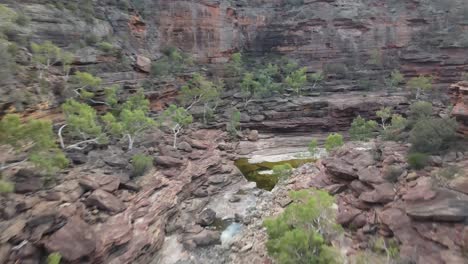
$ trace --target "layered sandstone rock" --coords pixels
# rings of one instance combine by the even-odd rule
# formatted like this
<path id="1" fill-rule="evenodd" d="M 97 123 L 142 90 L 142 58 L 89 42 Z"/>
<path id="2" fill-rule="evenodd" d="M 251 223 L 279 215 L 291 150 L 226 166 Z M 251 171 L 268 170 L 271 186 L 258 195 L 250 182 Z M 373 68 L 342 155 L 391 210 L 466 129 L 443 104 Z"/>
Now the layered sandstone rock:
<path id="1" fill-rule="evenodd" d="M 459 131 L 465 135 L 468 135 L 468 80 L 463 82 L 459 82 L 450 86 L 450 93 L 452 101 L 453 107 L 451 115 L 454 116 L 459 123 Z"/>

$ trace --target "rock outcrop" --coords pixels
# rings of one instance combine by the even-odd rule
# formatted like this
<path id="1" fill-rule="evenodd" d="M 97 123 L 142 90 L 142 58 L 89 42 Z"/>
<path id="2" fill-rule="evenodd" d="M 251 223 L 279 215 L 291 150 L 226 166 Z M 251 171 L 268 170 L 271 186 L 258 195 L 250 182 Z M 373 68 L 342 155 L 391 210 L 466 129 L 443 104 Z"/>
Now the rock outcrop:
<path id="1" fill-rule="evenodd" d="M 9 194 L 0 196 L 1 209 L 0 240 L 1 263 L 38 263 L 51 252 L 59 252 L 66 263 L 131 263 L 137 261 L 148 264 L 162 246 L 167 233 L 181 234 L 184 245 L 189 249 L 208 246 L 220 243 L 220 230 L 213 230 L 211 226 L 217 217 L 234 219 L 234 213 L 242 215 L 247 199 L 245 195 L 239 196 L 239 200 L 229 208 L 226 205 L 229 199 L 246 181 L 223 152 L 218 149 L 218 144 L 223 141 L 224 133 L 214 130 L 201 130 L 185 137 L 196 150 L 197 158 L 190 158 L 191 153 L 172 150 L 173 155 L 178 154 L 178 159 L 158 154 L 155 163 L 157 167 L 138 179 L 132 180 L 121 174 L 131 156 L 114 147 L 104 150 L 94 150 L 87 154 L 94 161 L 73 167 L 69 173 L 60 177 L 60 183 L 48 190 L 41 190 L 21 188 L 18 192 L 28 192 L 28 197 L 21 194 Z M 163 144 L 170 144 L 171 137 L 164 138 L 159 135 L 148 134 L 145 141 L 148 146 L 157 144 L 168 153 L 171 147 Z M 220 194 L 221 188 L 226 192 L 233 192 L 227 198 Z M 20 175 L 30 176 L 34 174 L 25 170 Z M 152 150 L 140 149 L 151 153 L 156 148 Z"/>

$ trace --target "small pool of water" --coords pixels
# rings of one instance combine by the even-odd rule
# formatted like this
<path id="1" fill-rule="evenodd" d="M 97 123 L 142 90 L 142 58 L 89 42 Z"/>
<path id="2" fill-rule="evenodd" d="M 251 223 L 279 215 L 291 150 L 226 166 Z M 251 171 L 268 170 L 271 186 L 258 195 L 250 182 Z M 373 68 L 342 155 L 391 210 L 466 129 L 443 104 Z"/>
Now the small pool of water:
<path id="1" fill-rule="evenodd" d="M 240 233 L 242 229 L 242 224 L 235 222 L 234 222 L 227 226 L 227 227 L 221 234 L 220 240 L 223 245 L 230 243 L 238 233 Z"/>
<path id="2" fill-rule="evenodd" d="M 303 157 L 305 158 L 300 158 L 288 160 L 274 162 L 270 162 L 266 161 L 257 163 L 250 163 L 248 158 L 242 158 L 235 161 L 235 164 L 243 174 L 247 180 L 256 182 L 258 188 L 264 189 L 270 191 L 272 190 L 279 180 L 278 176 L 270 173 L 274 166 L 278 165 L 282 165 L 288 163 L 294 168 L 296 168 L 306 163 L 315 161 L 315 158 L 307 157 Z"/>

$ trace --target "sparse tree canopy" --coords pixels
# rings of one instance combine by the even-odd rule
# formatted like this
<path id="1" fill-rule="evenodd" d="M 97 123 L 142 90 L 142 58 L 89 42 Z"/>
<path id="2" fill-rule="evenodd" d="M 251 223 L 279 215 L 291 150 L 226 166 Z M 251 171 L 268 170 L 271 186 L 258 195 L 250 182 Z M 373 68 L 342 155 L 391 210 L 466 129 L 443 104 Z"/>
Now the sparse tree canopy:
<path id="1" fill-rule="evenodd" d="M 293 72 L 288 76 L 287 76 L 285 80 L 287 85 L 298 95 L 300 95 L 303 87 L 306 84 L 307 80 L 307 76 L 306 72 L 308 68 L 304 67 L 302 68 L 297 70 Z"/>
<path id="2" fill-rule="evenodd" d="M 33 54 L 32 60 L 35 62 L 39 70 L 39 78 L 42 79 L 44 78 L 44 73 L 47 73 L 50 67 L 60 62 L 62 63 L 67 75 L 69 70 L 69 66 L 73 59 L 73 55 L 71 53 L 65 52 L 55 45 L 50 41 L 46 41 L 42 44 L 32 43 L 31 47 Z"/>
<path id="3" fill-rule="evenodd" d="M 80 97 L 84 99 L 92 99 L 95 95 L 96 90 L 100 86 L 102 82 L 101 78 L 93 76 L 92 74 L 85 72 L 77 72 L 72 76 L 71 80 L 74 85 L 77 88 L 74 88 L 75 93 Z"/>
<path id="4" fill-rule="evenodd" d="M 369 140 L 372 136 L 372 133 L 377 129 L 378 125 L 375 121 L 371 120 L 366 120 L 360 116 L 357 116 L 353 121 L 350 128 L 349 133 L 352 140 L 365 141 Z"/>
<path id="5" fill-rule="evenodd" d="M 110 112 L 106 113 L 102 118 L 106 125 L 106 129 L 111 135 L 118 136 L 123 136 L 127 138 L 128 142 L 128 148 L 130 151 L 133 147 L 135 139 L 139 135 L 146 130 L 156 125 L 156 122 L 148 116 L 149 106 L 149 100 L 146 99 L 141 89 L 139 92 L 129 98 L 123 105 L 119 113 L 115 115 Z"/>
<path id="6" fill-rule="evenodd" d="M 335 133 L 333 133 L 329 135 L 328 136 L 325 143 L 325 149 L 329 152 L 335 149 L 340 147 L 344 144 L 343 137 L 341 134 Z"/>
<path id="7" fill-rule="evenodd" d="M 173 141 L 173 147 L 176 148 L 177 144 L 177 138 L 180 133 L 187 126 L 193 122 L 193 118 L 191 114 L 185 109 L 172 104 L 162 113 L 161 118 L 161 123 L 166 126 L 170 128 L 174 136 Z"/>
<path id="8" fill-rule="evenodd" d="M 433 77 L 431 76 L 427 76 L 419 75 L 421 76 L 411 78 L 408 82 L 407 85 L 410 89 L 416 92 L 416 99 L 420 99 L 421 93 L 431 90 L 432 88 Z"/>
<path id="9" fill-rule="evenodd" d="M 386 130 L 386 123 L 391 116 L 392 116 L 392 112 L 391 108 L 387 107 L 384 107 L 382 108 L 376 112 L 377 117 L 379 117 L 381 121 L 381 125 L 382 129 Z"/>
<path id="10" fill-rule="evenodd" d="M 29 161 L 46 174 L 51 175 L 55 173 L 60 169 L 65 167 L 68 165 L 68 161 L 62 152 L 57 147 L 52 129 L 52 125 L 49 121 L 31 120 L 23 123 L 18 115 L 6 115 L 0 122 L 0 144 L 7 145 L 12 147 L 24 156 L 23 161 L 9 164 L 0 164 L 0 170 L 15 166 L 25 161 Z M 0 161 L 3 163 L 6 161 Z"/>
<path id="11" fill-rule="evenodd" d="M 224 89 L 224 85 L 222 82 L 214 83 L 208 80 L 203 76 L 199 74 L 194 74 L 191 81 L 182 87 L 178 98 L 182 105 L 186 106 L 186 109 L 189 110 L 194 106 L 198 104 L 202 105 L 204 110 L 203 115 L 203 120 L 206 124 L 206 115 L 207 111 L 215 111 L 219 102 L 222 90 Z"/>
<path id="12" fill-rule="evenodd" d="M 332 208 L 334 198 L 324 191 L 303 190 L 289 193 L 294 203 L 288 206 L 283 213 L 274 219 L 268 219 L 264 221 L 264 225 L 267 229 L 268 237 L 267 245 L 268 253 L 280 264 L 334 264 L 343 263 L 339 253 L 334 251 L 332 247 L 327 246 L 327 242 L 325 238 L 338 234 L 342 228 L 334 222 L 335 216 L 335 212 Z"/>

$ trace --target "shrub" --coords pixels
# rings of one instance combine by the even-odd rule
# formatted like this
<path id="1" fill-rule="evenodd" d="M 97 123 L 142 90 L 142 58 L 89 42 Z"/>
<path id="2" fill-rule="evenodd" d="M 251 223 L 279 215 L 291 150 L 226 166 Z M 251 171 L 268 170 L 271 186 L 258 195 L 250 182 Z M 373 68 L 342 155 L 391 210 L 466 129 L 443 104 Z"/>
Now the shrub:
<path id="1" fill-rule="evenodd" d="M 414 153 L 410 153 L 407 158 L 407 161 L 411 168 L 416 170 L 420 170 L 424 168 L 428 164 L 429 160 L 429 156 L 427 154 L 423 153 L 416 152 Z"/>
<path id="2" fill-rule="evenodd" d="M 28 17 L 23 13 L 19 12 L 15 20 L 15 23 L 19 25 L 20 26 L 26 26 L 28 25 L 30 21 L 29 17 Z"/>
<path id="3" fill-rule="evenodd" d="M 403 171 L 403 168 L 399 166 L 393 165 L 392 165 L 388 167 L 386 171 L 385 170 L 384 178 L 391 182 L 395 182 L 397 181 L 399 176 L 402 175 Z"/>
<path id="4" fill-rule="evenodd" d="M 227 64 L 226 69 L 229 75 L 232 76 L 238 76 L 242 75 L 243 71 L 244 71 L 244 67 L 242 59 L 242 54 L 240 53 L 233 53 L 231 57 L 231 61 Z"/>
<path id="5" fill-rule="evenodd" d="M 293 72 L 288 76 L 286 77 L 285 81 L 288 86 L 298 95 L 300 95 L 303 87 L 307 81 L 307 76 L 306 72 L 308 68 L 304 67 Z"/>
<path id="6" fill-rule="evenodd" d="M 293 167 L 288 163 L 284 163 L 286 164 L 276 165 L 272 168 L 273 174 L 275 176 L 280 179 L 288 178 L 292 173 L 293 169 Z"/>
<path id="7" fill-rule="evenodd" d="M 146 172 L 152 167 L 153 157 L 142 154 L 137 154 L 132 157 L 132 167 L 133 169 L 132 174 L 134 177 L 138 176 L 142 176 Z"/>
<path id="8" fill-rule="evenodd" d="M 340 230 L 340 226 L 334 222 L 335 216 L 335 210 L 331 208 L 334 202 L 333 197 L 324 191 L 302 190 L 303 191 L 291 192 L 290 195 L 294 202 L 286 208 L 284 212 L 275 219 L 268 219 L 264 221 L 264 226 L 266 227 L 268 235 L 267 248 L 269 254 L 280 264 L 294 264 L 327 263 L 331 264 L 338 263 L 342 263 L 339 253 L 327 244 L 326 238 L 336 235 Z"/>
<path id="9" fill-rule="evenodd" d="M 425 76 L 419 75 L 421 76 L 411 78 L 408 82 L 407 85 L 411 90 L 415 91 L 416 95 L 416 99 L 419 99 L 420 96 L 423 92 L 431 90 L 432 88 L 433 77 L 431 76 Z"/>
<path id="10" fill-rule="evenodd" d="M 24 161 L 28 160 L 34 164 L 40 170 L 50 175 L 67 166 L 68 162 L 63 153 L 57 148 L 56 141 L 52 128 L 52 123 L 48 121 L 32 120 L 22 123 L 18 115 L 6 115 L 0 122 L 0 144 L 8 145 L 14 148 L 19 152 L 26 153 L 27 157 Z M 0 170 L 5 168 L 14 166 L 20 163 L 12 163 L 14 164 L 5 165 L 4 167 L 0 166 Z"/>
<path id="11" fill-rule="evenodd" d="M 366 141 L 370 139 L 372 137 L 372 133 L 376 130 L 378 125 L 375 121 L 371 120 L 366 121 L 365 119 L 360 116 L 358 116 L 358 117 L 354 119 L 351 125 L 349 132 L 350 135 L 352 140 L 362 141 Z"/>
<path id="12" fill-rule="evenodd" d="M 60 264 L 61 260 L 62 257 L 60 253 L 56 252 L 57 253 L 52 253 L 48 255 L 47 260 L 47 264 Z"/>
<path id="13" fill-rule="evenodd" d="M 316 139 L 312 139 L 309 144 L 308 147 L 308 149 L 309 153 L 313 156 L 317 154 L 318 148 L 317 150 L 318 146 L 318 141 Z"/>
<path id="14" fill-rule="evenodd" d="M 409 142 L 412 144 L 412 150 L 419 152 L 430 153 L 436 153 L 449 147 L 450 143 L 454 140 L 456 136 L 457 123 L 454 119 L 431 118 L 426 118 L 418 121 L 410 132 Z"/>
<path id="15" fill-rule="evenodd" d="M 431 102 L 420 101 L 418 101 L 410 105 L 409 118 L 410 122 L 414 125 L 419 120 L 427 118 L 431 116 L 432 116 L 433 111 Z"/>
<path id="16" fill-rule="evenodd" d="M 393 70 L 390 77 L 390 84 L 391 88 L 397 87 L 400 84 L 404 82 L 404 77 L 399 70 Z"/>
<path id="17" fill-rule="evenodd" d="M 189 125 L 193 122 L 193 117 L 185 108 L 172 104 L 162 113 L 161 118 L 161 123 L 166 126 L 170 128 L 173 134 L 173 148 L 175 149 L 177 145 L 177 138 L 184 128 Z"/>
<path id="18" fill-rule="evenodd" d="M 393 114 L 391 118 L 391 122 L 390 125 L 386 127 L 386 129 L 382 131 L 382 136 L 384 140 L 401 140 L 403 137 L 401 133 L 406 127 L 408 123 L 407 119 L 398 114 Z"/>
<path id="19" fill-rule="evenodd" d="M 97 47 L 102 51 L 108 54 L 112 53 L 116 50 L 115 49 L 114 45 L 108 42 L 102 41 L 97 44 Z"/>
<path id="20" fill-rule="evenodd" d="M 14 184 L 10 182 L 4 180 L 0 180 L 0 194 L 5 193 L 10 193 L 14 191 Z"/>
<path id="21" fill-rule="evenodd" d="M 231 137 L 234 138 L 237 136 L 238 130 L 239 132 L 241 128 L 240 124 L 241 114 L 239 110 L 233 108 L 229 122 L 226 126 L 228 132 Z"/>
<path id="22" fill-rule="evenodd" d="M 335 133 L 331 133 L 327 138 L 325 144 L 325 149 L 329 152 L 343 145 L 344 144 L 343 137 L 341 134 Z"/>

